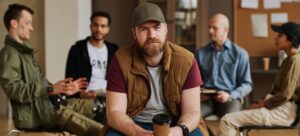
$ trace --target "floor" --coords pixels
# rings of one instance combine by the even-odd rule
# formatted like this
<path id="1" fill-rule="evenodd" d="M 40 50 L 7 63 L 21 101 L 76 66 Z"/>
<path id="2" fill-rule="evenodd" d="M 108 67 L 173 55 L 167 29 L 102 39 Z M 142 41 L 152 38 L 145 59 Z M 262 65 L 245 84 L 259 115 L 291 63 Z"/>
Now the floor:
<path id="1" fill-rule="evenodd" d="M 0 125 L 1 123 L 0 130 L 0 136 L 6 136 L 8 131 L 14 128 L 14 126 L 12 120 L 8 120 L 7 117 L 8 116 L 2 115 L 0 113 Z"/>

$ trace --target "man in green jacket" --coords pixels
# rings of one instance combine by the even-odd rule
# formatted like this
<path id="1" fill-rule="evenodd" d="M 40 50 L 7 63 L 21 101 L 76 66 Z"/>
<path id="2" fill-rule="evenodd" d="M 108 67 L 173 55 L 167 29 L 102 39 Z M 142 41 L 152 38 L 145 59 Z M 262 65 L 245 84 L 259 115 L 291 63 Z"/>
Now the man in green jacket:
<path id="1" fill-rule="evenodd" d="M 17 4 L 12 4 L 5 13 L 4 18 L 4 23 L 8 31 L 4 42 L 5 44 L 0 53 L 0 83 L 11 102 L 13 110 L 13 118 L 15 126 L 19 129 L 30 130 L 66 130 L 77 135 L 84 136 L 94 136 L 99 135 L 99 131 L 102 129 L 102 125 L 91 119 L 94 115 L 94 100 L 83 100 L 73 99 L 65 101 L 59 98 L 60 94 L 71 95 L 83 90 L 81 88 L 85 87 L 87 83 L 85 78 L 80 78 L 76 80 L 69 78 L 59 81 L 53 84 L 49 83 L 46 78 L 44 78 L 40 71 L 39 66 L 33 56 L 35 50 L 24 43 L 24 42 L 29 40 L 32 32 L 33 32 L 32 19 L 33 10 L 26 6 Z"/>

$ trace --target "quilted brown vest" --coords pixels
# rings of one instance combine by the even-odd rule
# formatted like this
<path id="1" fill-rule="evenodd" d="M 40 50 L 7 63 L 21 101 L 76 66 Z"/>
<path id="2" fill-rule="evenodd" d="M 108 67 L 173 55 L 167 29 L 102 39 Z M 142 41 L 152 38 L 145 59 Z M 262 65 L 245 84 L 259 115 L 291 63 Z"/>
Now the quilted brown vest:
<path id="1" fill-rule="evenodd" d="M 124 79 L 126 83 L 127 91 L 128 103 L 127 114 L 132 117 L 139 113 L 145 107 L 147 103 L 150 98 L 150 89 L 149 80 L 150 78 L 146 68 L 146 64 L 139 50 L 136 45 L 127 46 L 119 50 L 116 54 L 117 59 Z M 162 60 L 162 73 L 163 89 L 166 102 L 170 112 L 171 112 L 172 116 L 177 117 L 180 115 L 180 97 L 181 91 L 193 62 L 194 58 L 193 54 L 185 50 L 181 47 L 170 42 L 166 42 L 164 53 Z"/>

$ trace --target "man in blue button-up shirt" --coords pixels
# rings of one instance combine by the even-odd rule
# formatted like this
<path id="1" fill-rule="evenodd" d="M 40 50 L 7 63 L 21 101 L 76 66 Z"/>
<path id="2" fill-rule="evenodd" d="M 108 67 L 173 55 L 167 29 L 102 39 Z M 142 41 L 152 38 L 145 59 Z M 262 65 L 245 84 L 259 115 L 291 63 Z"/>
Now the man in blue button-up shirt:
<path id="1" fill-rule="evenodd" d="M 250 71 L 249 57 L 246 51 L 232 42 L 228 39 L 229 23 L 228 19 L 225 15 L 221 14 L 216 14 L 210 19 L 209 24 L 209 32 L 212 42 L 200 49 L 196 52 L 196 56 L 200 69 L 202 78 L 204 82 L 202 86 L 202 91 L 208 89 L 214 90 L 217 92 L 209 95 L 203 92 L 201 95 L 201 113 L 204 118 L 212 114 L 216 114 L 220 117 L 229 112 L 237 111 L 241 110 L 242 105 L 240 101 L 243 97 L 247 95 L 252 89 L 252 83 Z"/>

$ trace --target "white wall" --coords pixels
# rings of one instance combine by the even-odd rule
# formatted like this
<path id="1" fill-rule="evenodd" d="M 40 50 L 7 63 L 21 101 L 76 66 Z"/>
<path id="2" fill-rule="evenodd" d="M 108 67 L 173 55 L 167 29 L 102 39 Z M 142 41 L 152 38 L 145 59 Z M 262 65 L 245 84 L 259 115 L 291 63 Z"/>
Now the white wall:
<path id="1" fill-rule="evenodd" d="M 90 23 L 89 18 L 91 14 L 91 0 L 45 0 L 45 58 L 46 72 L 46 76 L 50 81 L 54 83 L 64 78 L 65 68 L 68 51 L 71 45 L 72 45 L 78 40 L 90 35 L 89 28 Z"/>
<path id="2" fill-rule="evenodd" d="M 78 18 L 77 16 L 78 28 L 78 38 L 81 39 L 86 38 L 89 34 L 90 36 L 90 26 L 89 28 L 90 22 L 90 17 L 92 13 L 92 0 L 78 0 L 78 3 L 77 8 L 78 8 L 77 12 Z"/>

